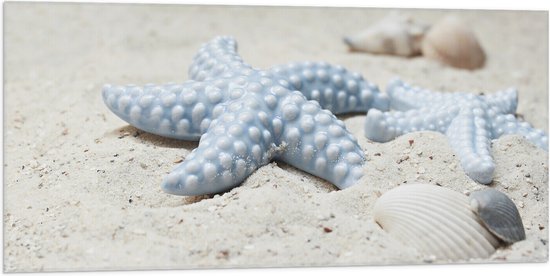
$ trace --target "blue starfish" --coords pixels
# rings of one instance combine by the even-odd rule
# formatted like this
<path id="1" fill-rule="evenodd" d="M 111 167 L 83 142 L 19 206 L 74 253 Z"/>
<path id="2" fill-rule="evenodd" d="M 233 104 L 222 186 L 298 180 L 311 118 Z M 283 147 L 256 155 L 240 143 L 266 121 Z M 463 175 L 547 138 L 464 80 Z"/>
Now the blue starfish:
<path id="1" fill-rule="evenodd" d="M 388 99 L 384 94 L 380 94 L 378 88 L 365 80 L 358 73 L 351 73 L 342 67 L 320 62 L 293 63 L 275 67 L 266 71 L 256 69 L 245 63 L 237 53 L 235 40 L 229 37 L 217 37 L 200 49 L 189 71 L 191 80 L 178 84 L 155 85 L 151 84 L 140 87 L 134 85 L 122 86 L 105 85 L 102 92 L 104 101 L 111 111 L 135 127 L 162 136 L 187 140 L 200 140 L 198 147 L 163 180 L 162 188 L 165 192 L 178 195 L 196 195 L 216 193 L 228 190 L 238 185 L 258 168 L 274 159 L 283 161 L 293 166 L 329 181 L 342 189 L 353 185 L 361 175 L 365 157 L 355 138 L 346 129 L 343 122 L 337 119 L 327 108 L 336 113 L 365 111 L 372 107 L 384 110 L 388 109 Z"/>
<path id="2" fill-rule="evenodd" d="M 387 91 L 390 101 L 390 108 L 398 111 L 387 112 L 371 109 L 367 115 L 365 126 L 365 134 L 368 139 L 378 142 L 386 142 L 406 133 L 420 131 L 437 131 L 446 135 L 452 148 L 456 152 L 467 175 L 474 180 L 485 185 L 492 182 L 493 174 L 495 167 L 490 151 L 491 147 L 491 140 L 507 134 L 519 134 L 537 146 L 548 151 L 548 136 L 541 130 L 532 128 L 527 122 L 521 122 L 514 116 L 517 106 L 517 93 L 516 89 L 510 89 L 490 95 L 476 95 L 468 93 L 437 93 L 411 86 L 399 80 L 394 80 L 389 85 Z"/>

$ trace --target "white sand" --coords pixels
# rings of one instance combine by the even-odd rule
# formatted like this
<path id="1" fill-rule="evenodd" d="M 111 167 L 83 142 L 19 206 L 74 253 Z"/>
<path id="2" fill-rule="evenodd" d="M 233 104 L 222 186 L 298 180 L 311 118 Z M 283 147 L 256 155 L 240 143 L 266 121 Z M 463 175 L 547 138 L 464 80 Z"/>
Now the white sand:
<path id="1" fill-rule="evenodd" d="M 134 83 L 184 81 L 192 57 L 201 44 L 220 34 L 234 35 L 239 43 L 239 51 L 247 62 L 258 67 L 303 60 L 324 60 L 359 72 L 383 88 L 393 75 L 426 88 L 456 91 L 490 92 L 516 85 L 520 92 L 518 113 L 535 126 L 548 132 L 548 45 L 547 12 L 457 12 L 475 29 L 488 55 L 488 65 L 482 70 L 472 72 L 448 68 L 422 58 L 409 59 L 348 53 L 340 37 L 360 30 L 385 15 L 388 10 L 372 9 L 270 8 L 122 5 L 29 4 L 7 3 L 5 7 L 4 162 L 4 271 L 25 271 L 222 267 L 265 267 L 428 263 L 431 259 L 396 241 L 372 221 L 372 206 L 379 195 L 405 181 L 435 183 L 462 192 L 484 188 L 466 177 L 443 135 L 429 132 L 409 134 L 385 144 L 372 143 L 363 137 L 364 114 L 343 117 L 349 129 L 356 135 L 369 160 L 362 182 L 341 192 L 327 182 L 286 165 L 272 163 L 258 170 L 239 187 L 215 198 L 170 196 L 160 191 L 160 180 L 198 144 L 171 140 L 138 131 L 109 112 L 100 99 L 100 90 L 104 83 Z M 519 205 L 528 239 L 498 251 L 489 259 L 474 262 L 539 262 L 548 261 L 548 154 L 516 136 L 506 136 L 494 142 L 493 152 L 497 168 L 493 186 L 506 193 Z M 408 11 L 417 19 L 431 24 L 447 13 L 439 11 Z"/>

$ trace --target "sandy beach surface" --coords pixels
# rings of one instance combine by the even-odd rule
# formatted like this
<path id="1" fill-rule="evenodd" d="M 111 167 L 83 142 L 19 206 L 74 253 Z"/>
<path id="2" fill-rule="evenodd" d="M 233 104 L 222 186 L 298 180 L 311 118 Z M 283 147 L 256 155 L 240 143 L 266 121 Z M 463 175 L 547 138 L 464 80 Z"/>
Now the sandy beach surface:
<path id="1" fill-rule="evenodd" d="M 432 132 L 411 133 L 384 144 L 368 141 L 363 135 L 364 113 L 340 116 L 350 131 L 356 136 L 368 159 L 364 176 L 356 186 L 339 191 L 332 184 L 282 163 L 273 162 L 257 170 L 240 186 L 219 196 L 182 197 L 165 194 L 159 189 L 162 178 L 197 146 L 197 142 L 178 141 L 149 134 L 130 126 L 110 112 L 101 100 L 101 87 L 105 84 L 182 82 L 187 79 L 187 69 L 199 46 L 218 35 L 233 35 L 239 43 L 239 52 L 247 63 L 260 68 L 295 61 L 326 61 L 358 72 L 383 89 L 392 77 L 397 76 L 410 83 L 434 90 L 481 92 L 489 93 L 513 86 L 519 90 L 518 113 L 531 124 L 548 132 L 548 29 L 546 12 L 407 10 L 415 19 L 431 24 L 450 13 L 459 15 L 473 28 L 488 56 L 485 68 L 475 71 L 453 69 L 423 58 L 404 58 L 348 52 L 341 39 L 345 35 L 357 32 L 389 13 L 386 9 L 254 7 L 155 5 L 9 3 L 4 5 L 4 268 L 7 272 L 231 267 L 331 266 L 446 263 L 425 255 L 391 237 L 373 221 L 372 207 L 379 196 L 393 187 L 410 182 L 436 183 L 463 193 L 484 188 L 466 176 L 443 134 Z M 492 187 L 505 192 L 517 204 L 526 229 L 527 239 L 499 250 L 489 258 L 470 262 L 543 262 L 548 260 L 548 153 L 534 146 L 519 136 L 506 136 L 494 141 L 493 148 L 496 170 Z"/>

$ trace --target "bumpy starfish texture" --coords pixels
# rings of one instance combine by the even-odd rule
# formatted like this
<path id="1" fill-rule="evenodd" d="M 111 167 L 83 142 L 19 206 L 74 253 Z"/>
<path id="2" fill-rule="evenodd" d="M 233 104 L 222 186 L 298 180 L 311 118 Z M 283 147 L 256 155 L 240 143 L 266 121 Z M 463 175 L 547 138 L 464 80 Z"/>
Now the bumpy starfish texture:
<path id="1" fill-rule="evenodd" d="M 178 195 L 197 195 L 223 192 L 238 185 L 258 168 L 273 160 L 280 160 L 300 169 L 327 180 L 342 189 L 353 185 L 361 175 L 365 157 L 355 138 L 346 129 L 342 121 L 338 120 L 327 108 L 336 113 L 365 111 L 373 107 L 384 110 L 389 108 L 388 96 L 379 93 L 378 88 L 362 78 L 359 74 L 349 72 L 341 66 L 335 66 L 322 62 L 293 63 L 266 70 L 258 70 L 243 62 L 236 50 L 236 41 L 229 37 L 217 37 L 199 50 L 189 70 L 190 80 L 182 83 L 161 85 L 148 84 L 143 87 L 133 85 L 121 86 L 104 85 L 102 94 L 105 103 L 115 114 L 137 128 L 162 136 L 187 140 L 200 140 L 198 147 L 163 180 L 162 187 L 165 192 Z"/>
<path id="2" fill-rule="evenodd" d="M 418 131 L 437 131 L 446 135 L 451 147 L 456 152 L 467 175 L 474 180 L 483 184 L 488 184 L 492 181 L 495 165 L 490 152 L 491 148 L 491 140 L 507 134 L 517 134 L 521 135 L 538 147 L 548 151 L 548 137 L 544 131 L 532 128 L 529 123 L 520 121 L 514 116 L 517 106 L 517 91 L 513 88 L 488 95 L 476 95 L 469 93 L 443 93 L 433 92 L 408 85 L 397 79 L 389 83 L 387 91 L 390 101 L 390 108 L 398 111 L 383 112 L 375 109 L 370 109 L 366 117 L 365 134 L 368 139 L 378 142 L 386 142 L 406 133 Z"/>

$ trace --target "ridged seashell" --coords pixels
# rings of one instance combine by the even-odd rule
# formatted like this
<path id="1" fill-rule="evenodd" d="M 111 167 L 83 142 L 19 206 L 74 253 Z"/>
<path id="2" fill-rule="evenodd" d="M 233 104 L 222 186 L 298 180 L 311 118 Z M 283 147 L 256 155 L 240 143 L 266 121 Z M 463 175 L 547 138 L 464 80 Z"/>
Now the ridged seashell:
<path id="1" fill-rule="evenodd" d="M 374 207 L 374 219 L 384 230 L 405 244 L 413 247 L 425 254 L 434 256 L 439 259 L 452 260 L 466 260 L 474 258 L 487 258 L 495 251 L 499 244 L 499 240 L 488 231 L 478 217 L 470 208 L 468 197 L 460 193 L 434 185 L 422 184 L 406 184 L 391 190 L 382 195 L 377 201 Z"/>
<path id="2" fill-rule="evenodd" d="M 344 37 L 344 41 L 349 47 L 350 51 L 362 51 L 377 54 L 384 54 L 404 56 L 412 56 L 420 54 L 421 46 L 421 40 L 429 26 L 417 23 L 409 17 L 398 13 L 390 13 L 389 15 L 360 33 L 350 36 Z"/>
<path id="3" fill-rule="evenodd" d="M 483 67 L 486 58 L 484 52 L 473 31 L 455 16 L 448 16 L 432 26 L 423 39 L 421 49 L 424 56 L 438 61 L 454 67 L 466 69 L 475 69 Z"/>
<path id="4" fill-rule="evenodd" d="M 525 232 L 520 215 L 513 201 L 504 194 L 494 189 L 489 189 L 473 192 L 470 196 L 470 205 L 472 209 L 478 216 L 488 230 L 504 242 L 510 244 L 525 239 Z"/>

